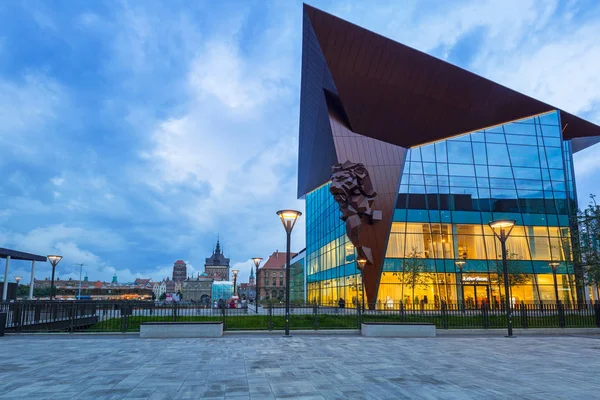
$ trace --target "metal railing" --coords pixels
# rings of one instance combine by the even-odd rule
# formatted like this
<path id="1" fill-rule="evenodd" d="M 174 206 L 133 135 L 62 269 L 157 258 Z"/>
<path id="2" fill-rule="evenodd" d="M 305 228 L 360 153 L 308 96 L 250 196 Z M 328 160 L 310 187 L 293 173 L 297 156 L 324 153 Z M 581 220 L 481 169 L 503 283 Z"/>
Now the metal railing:
<path id="1" fill-rule="evenodd" d="M 7 314 L 5 332 L 139 332 L 141 322 L 168 322 L 221 321 L 226 331 L 241 330 L 282 330 L 285 324 L 285 308 L 276 303 L 259 307 L 257 313 L 254 308 L 207 308 L 198 304 L 175 303 L 167 304 L 139 301 L 20 301 L 0 303 L 0 311 Z M 476 307 L 466 307 L 461 304 L 442 304 L 438 305 L 424 304 L 414 307 L 408 307 L 402 304 L 389 305 L 385 308 L 367 309 L 312 305 L 291 306 L 290 329 L 316 330 L 335 329 L 359 329 L 361 322 L 427 322 L 435 324 L 438 329 L 489 329 L 507 327 L 506 310 L 502 307 L 492 307 L 485 303 Z M 600 327 L 600 302 L 574 305 L 552 304 L 516 304 L 511 308 L 514 328 L 569 328 Z"/>

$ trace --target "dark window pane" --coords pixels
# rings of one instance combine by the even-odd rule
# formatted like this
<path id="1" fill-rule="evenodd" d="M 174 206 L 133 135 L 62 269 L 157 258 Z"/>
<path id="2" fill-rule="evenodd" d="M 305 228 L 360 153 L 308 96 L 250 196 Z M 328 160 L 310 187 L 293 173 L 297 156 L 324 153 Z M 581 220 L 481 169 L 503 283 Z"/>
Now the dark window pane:
<path id="1" fill-rule="evenodd" d="M 408 208 L 411 209 L 426 209 L 426 196 L 423 194 L 413 194 L 411 193 L 408 198 Z"/>
<path id="2" fill-rule="evenodd" d="M 435 210 L 439 209 L 438 195 L 432 195 L 428 194 L 427 196 L 428 208 L 431 210 Z"/>

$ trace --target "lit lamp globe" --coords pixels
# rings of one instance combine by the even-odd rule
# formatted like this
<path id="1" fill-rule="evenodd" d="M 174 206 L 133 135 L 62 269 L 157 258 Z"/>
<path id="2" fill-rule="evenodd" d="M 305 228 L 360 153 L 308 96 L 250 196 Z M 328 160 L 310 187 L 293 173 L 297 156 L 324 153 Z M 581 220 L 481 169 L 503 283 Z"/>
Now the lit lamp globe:
<path id="1" fill-rule="evenodd" d="M 501 241 L 505 241 L 508 237 L 515 225 L 516 221 L 512 220 L 496 220 L 498 221 L 493 221 L 488 224 L 495 234 Z"/>
<path id="2" fill-rule="evenodd" d="M 19 284 L 22 279 L 22 277 L 20 276 L 15 276 L 14 278 L 17 284 L 18 286 Z"/>
<path id="3" fill-rule="evenodd" d="M 357 261 L 357 263 L 359 271 L 363 272 L 365 265 L 366 267 L 367 259 L 361 258 L 360 258 Z"/>
<path id="4" fill-rule="evenodd" d="M 303 214 L 299 211 L 293 210 L 281 210 L 276 212 L 280 218 L 282 222 L 287 233 L 290 234 L 292 231 L 297 219 Z"/>

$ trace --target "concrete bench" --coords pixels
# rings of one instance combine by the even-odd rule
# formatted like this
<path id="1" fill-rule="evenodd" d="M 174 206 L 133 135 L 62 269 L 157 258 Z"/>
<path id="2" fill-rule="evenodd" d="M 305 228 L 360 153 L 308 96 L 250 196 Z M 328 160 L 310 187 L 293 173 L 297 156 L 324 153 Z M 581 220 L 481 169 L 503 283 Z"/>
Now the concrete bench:
<path id="1" fill-rule="evenodd" d="M 436 337 L 436 326 L 431 323 L 401 322 L 366 322 L 361 324 L 361 335 L 367 337 Z"/>
<path id="2" fill-rule="evenodd" d="M 219 337 L 223 336 L 223 322 L 214 322 L 143 322 L 140 326 L 140 338 L 206 338 Z"/>

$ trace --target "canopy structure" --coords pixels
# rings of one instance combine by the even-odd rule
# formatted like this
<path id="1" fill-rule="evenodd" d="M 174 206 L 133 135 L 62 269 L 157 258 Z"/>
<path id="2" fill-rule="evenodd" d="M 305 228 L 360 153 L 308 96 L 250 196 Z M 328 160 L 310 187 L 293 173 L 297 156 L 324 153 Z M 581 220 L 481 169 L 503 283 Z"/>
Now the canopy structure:
<path id="1" fill-rule="evenodd" d="M 0 259 L 6 259 L 5 264 L 4 282 L 2 296 L 3 301 L 7 300 L 8 290 L 9 270 L 10 260 L 32 261 L 31 273 L 30 288 L 29 298 L 32 299 L 33 297 L 34 277 L 35 261 L 46 262 L 47 260 L 46 256 L 42 256 L 24 252 L 4 248 L 0 248 Z"/>

